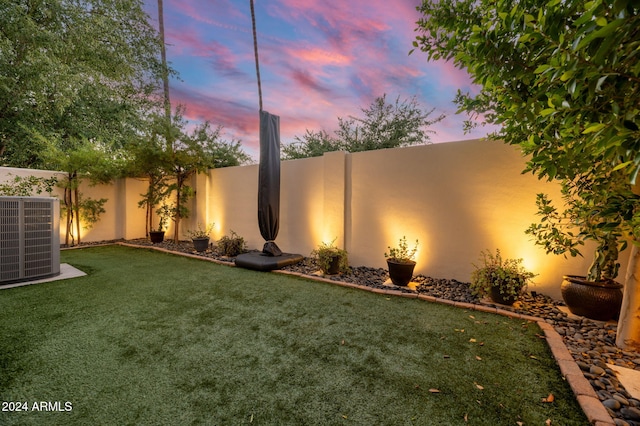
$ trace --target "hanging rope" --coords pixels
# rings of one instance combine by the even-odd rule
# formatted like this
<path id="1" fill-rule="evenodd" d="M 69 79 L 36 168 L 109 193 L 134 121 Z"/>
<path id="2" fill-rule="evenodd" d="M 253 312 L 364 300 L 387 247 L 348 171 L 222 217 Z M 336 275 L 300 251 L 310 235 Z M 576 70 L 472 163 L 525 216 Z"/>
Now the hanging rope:
<path id="1" fill-rule="evenodd" d="M 259 100 L 259 106 L 261 112 L 263 110 L 262 95 L 260 73 L 259 66 L 258 47 L 257 40 L 256 23 L 254 7 L 254 1 L 250 0 L 250 4 L 252 21 L 253 36 L 254 48 L 255 61 L 258 86 Z"/>

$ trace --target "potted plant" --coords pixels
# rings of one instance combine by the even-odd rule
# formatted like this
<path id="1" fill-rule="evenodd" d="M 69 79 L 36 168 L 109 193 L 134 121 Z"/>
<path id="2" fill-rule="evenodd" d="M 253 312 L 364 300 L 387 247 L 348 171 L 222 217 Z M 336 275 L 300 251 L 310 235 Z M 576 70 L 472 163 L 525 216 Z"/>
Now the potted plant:
<path id="1" fill-rule="evenodd" d="M 523 259 L 507 259 L 503 260 L 499 248 L 494 255 L 488 251 L 481 251 L 482 266 L 473 265 L 476 269 L 472 272 L 470 287 L 472 294 L 480 296 L 490 296 L 494 302 L 505 305 L 512 305 L 518 298 L 526 286 L 535 275 L 527 271 L 522 265 Z"/>
<path id="2" fill-rule="evenodd" d="M 194 245 L 195 250 L 198 252 L 202 252 L 206 251 L 209 246 L 210 237 L 209 236 L 213 229 L 214 224 L 213 223 L 203 228 L 199 222 L 196 230 L 191 230 L 187 231 L 187 235 L 191 238 Z"/>
<path id="3" fill-rule="evenodd" d="M 335 238 L 329 243 L 321 243 L 316 249 L 311 252 L 311 255 L 321 269 L 324 274 L 330 275 L 334 275 L 348 270 L 348 254 L 346 250 L 334 246 Z"/>
<path id="4" fill-rule="evenodd" d="M 158 243 L 163 242 L 164 237 L 165 233 L 164 228 L 165 230 L 166 223 L 171 214 L 170 209 L 167 205 L 164 205 L 155 212 L 159 217 L 158 228 L 149 230 L 149 238 L 152 243 Z"/>
<path id="5" fill-rule="evenodd" d="M 411 280 L 416 263 L 414 260 L 417 249 L 419 243 L 417 239 L 413 248 L 409 249 L 405 235 L 399 241 L 398 247 L 388 247 L 389 252 L 384 254 L 387 261 L 388 269 L 391 281 L 398 286 L 406 286 Z"/>
<path id="6" fill-rule="evenodd" d="M 561 291 L 564 302 L 572 313 L 593 319 L 605 321 L 618 318 L 623 297 L 622 284 L 615 281 L 620 265 L 617 260 L 620 251 L 626 249 L 627 243 L 623 236 L 623 228 L 621 224 L 627 215 L 632 214 L 637 198 L 630 195 L 631 191 L 618 184 L 614 176 L 609 176 L 613 178 L 608 182 L 563 182 L 563 198 L 567 209 L 559 213 L 545 194 L 537 194 L 538 215 L 542 217 L 540 223 L 531 225 L 526 232 L 535 237 L 536 244 L 541 245 L 550 253 L 576 256 L 581 254 L 577 246 L 583 245 L 585 240 L 593 240 L 596 244 L 594 259 L 585 276 L 571 275 L 564 275 Z M 577 228 L 580 233 L 573 232 Z"/>
<path id="7" fill-rule="evenodd" d="M 216 250 L 220 255 L 228 257 L 234 257 L 246 251 L 246 243 L 243 237 L 238 236 L 232 229 L 231 231 L 231 236 L 224 236 L 218 241 L 216 246 Z"/>

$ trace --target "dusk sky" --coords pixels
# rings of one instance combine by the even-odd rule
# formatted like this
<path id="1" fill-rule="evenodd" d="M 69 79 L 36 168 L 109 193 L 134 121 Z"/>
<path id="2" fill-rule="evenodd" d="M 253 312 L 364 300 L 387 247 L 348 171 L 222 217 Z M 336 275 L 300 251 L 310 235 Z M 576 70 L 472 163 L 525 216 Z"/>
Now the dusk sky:
<path id="1" fill-rule="evenodd" d="M 462 129 L 463 116 L 455 114 L 455 106 L 452 102 L 457 89 L 474 90 L 466 73 L 445 62 L 427 62 L 427 55 L 418 50 L 409 56 L 419 14 L 416 10 L 419 0 L 255 0 L 255 6 L 264 110 L 280 116 L 282 144 L 291 143 L 296 135 L 303 136 L 305 129 L 334 131 L 337 126 L 337 117 L 357 116 L 377 97 L 386 93 L 389 101 L 415 96 L 423 109 L 437 108 L 431 117 L 444 113 L 448 118 L 432 127 L 436 134 L 431 136 L 433 142 L 446 142 L 485 136 L 486 128 L 465 136 Z M 239 139 L 247 153 L 257 159 L 258 149 L 259 106 L 249 0 L 164 0 L 165 26 L 168 60 L 181 77 L 170 82 L 172 105 L 183 104 L 186 108 L 186 118 L 192 122 L 208 120 L 214 125 L 224 125 L 226 139 Z M 157 0 L 145 0 L 147 10 L 157 27 Z"/>

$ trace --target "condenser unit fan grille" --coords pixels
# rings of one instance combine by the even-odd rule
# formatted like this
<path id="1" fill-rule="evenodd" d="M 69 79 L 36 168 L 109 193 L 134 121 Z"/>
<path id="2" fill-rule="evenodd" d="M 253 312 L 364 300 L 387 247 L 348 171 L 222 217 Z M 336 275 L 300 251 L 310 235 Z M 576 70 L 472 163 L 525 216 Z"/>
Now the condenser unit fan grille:
<path id="1" fill-rule="evenodd" d="M 59 254 L 59 239 L 58 200 L 50 198 L 14 197 L 0 197 L 0 284 L 56 275 L 60 273 Z"/>

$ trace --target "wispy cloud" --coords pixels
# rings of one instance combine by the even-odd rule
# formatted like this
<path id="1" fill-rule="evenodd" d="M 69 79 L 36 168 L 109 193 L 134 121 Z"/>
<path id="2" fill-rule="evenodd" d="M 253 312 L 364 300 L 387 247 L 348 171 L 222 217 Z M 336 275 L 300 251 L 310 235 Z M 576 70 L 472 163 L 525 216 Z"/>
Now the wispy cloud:
<path id="1" fill-rule="evenodd" d="M 467 74 L 446 62 L 427 62 L 425 55 L 418 51 L 409 56 L 419 15 L 415 8 L 421 0 L 255 0 L 261 74 L 265 109 L 281 116 L 281 140 L 288 143 L 308 129 L 333 131 L 338 117 L 357 114 L 376 97 L 386 93 L 390 98 L 415 96 L 425 109 L 437 108 L 435 113 L 447 113 L 449 118 L 433 127 L 439 133 L 431 138 L 436 141 L 463 139 L 480 133 L 465 136 L 462 132 L 462 117 L 453 115 L 455 109 L 452 100 L 457 90 L 474 90 Z M 169 59 L 182 78 L 172 82 L 172 100 L 186 105 L 186 118 L 196 121 L 209 120 L 213 125 L 222 124 L 233 137 L 240 138 L 248 152 L 257 152 L 258 126 L 258 98 L 249 3 L 230 0 L 165 0 L 165 18 Z M 156 1 L 144 0 L 152 17 L 156 15 Z"/>

